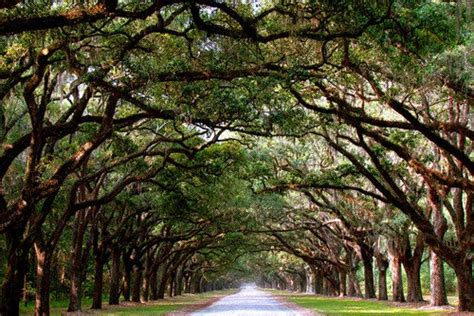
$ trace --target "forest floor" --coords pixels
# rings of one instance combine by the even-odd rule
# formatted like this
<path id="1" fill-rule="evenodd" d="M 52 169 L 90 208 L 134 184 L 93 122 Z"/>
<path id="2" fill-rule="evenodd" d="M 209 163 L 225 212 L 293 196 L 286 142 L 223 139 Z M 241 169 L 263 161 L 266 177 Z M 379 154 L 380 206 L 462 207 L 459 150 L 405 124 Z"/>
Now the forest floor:
<path id="1" fill-rule="evenodd" d="M 185 315 L 209 305 L 221 298 L 235 293 L 238 289 L 231 289 L 229 290 L 215 291 L 197 294 L 184 294 L 179 296 L 156 301 L 151 301 L 144 303 L 123 302 L 117 306 L 111 306 L 105 303 L 102 310 L 90 310 L 91 303 L 91 299 L 84 299 L 82 305 L 84 310 L 79 313 L 66 313 L 68 302 L 67 300 L 61 301 L 51 301 L 51 316 L 62 315 L 72 316 L 99 315 L 108 315 L 106 316 L 123 315 L 131 316 L 138 315 Z M 21 315 L 34 315 L 34 304 L 32 301 L 27 307 L 21 306 Z"/>
<path id="2" fill-rule="evenodd" d="M 296 304 L 302 307 L 324 315 L 336 316 L 363 315 L 369 315 L 373 316 L 380 315 L 403 315 L 407 316 L 416 315 L 436 316 L 441 315 L 461 315 L 455 312 L 455 308 L 451 306 L 443 308 L 430 308 L 428 302 L 419 304 L 397 303 L 387 301 L 383 302 L 381 301 L 357 298 L 351 298 L 331 297 L 284 291 L 270 290 L 266 290 L 271 294 Z M 456 299 L 451 296 L 449 300 L 451 304 L 456 304 Z M 464 315 L 468 315 L 466 312 Z"/>

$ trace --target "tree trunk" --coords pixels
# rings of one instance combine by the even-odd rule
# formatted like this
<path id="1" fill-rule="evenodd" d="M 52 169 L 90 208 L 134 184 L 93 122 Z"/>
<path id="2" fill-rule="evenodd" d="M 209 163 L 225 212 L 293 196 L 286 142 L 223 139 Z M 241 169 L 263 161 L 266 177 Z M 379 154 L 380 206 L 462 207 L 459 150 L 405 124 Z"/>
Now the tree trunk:
<path id="1" fill-rule="evenodd" d="M 131 273 L 132 267 L 128 261 L 124 260 L 124 274 L 123 291 L 124 301 L 130 301 L 131 287 Z"/>
<path id="2" fill-rule="evenodd" d="M 135 302 L 140 302 L 140 291 L 142 286 L 143 274 L 141 267 L 137 266 L 134 266 L 133 271 L 134 271 L 133 276 L 132 295 L 132 301 Z"/>
<path id="3" fill-rule="evenodd" d="M 164 271 L 163 271 L 159 285 L 158 290 L 158 299 L 164 299 L 165 294 L 168 281 L 169 274 Z"/>
<path id="4" fill-rule="evenodd" d="M 318 270 L 315 270 L 314 277 L 315 275 L 315 294 L 323 294 L 323 278 L 321 274 Z"/>
<path id="5" fill-rule="evenodd" d="M 339 296 L 346 296 L 347 294 L 347 275 L 345 271 L 340 271 L 339 276 L 339 282 L 340 286 L 339 287 Z"/>
<path id="6" fill-rule="evenodd" d="M 355 297 L 356 295 L 356 293 L 354 283 L 354 275 L 353 277 L 352 273 L 348 273 L 348 280 L 347 295 L 351 297 Z"/>
<path id="7" fill-rule="evenodd" d="M 374 277 L 373 268 L 373 258 L 372 251 L 370 251 L 361 247 L 362 258 L 364 269 L 364 280 L 365 294 L 365 298 L 374 298 L 376 297 L 375 292 Z"/>
<path id="8" fill-rule="evenodd" d="M 389 265 L 389 261 L 382 255 L 381 254 L 377 255 L 377 264 L 379 273 L 378 278 L 378 300 L 388 300 L 387 281 L 386 274 L 387 276 L 387 269 Z"/>
<path id="9" fill-rule="evenodd" d="M 329 296 L 330 294 L 330 287 L 329 282 L 326 277 L 325 279 L 324 277 L 323 282 L 323 294 Z"/>
<path id="10" fill-rule="evenodd" d="M 182 294 L 183 286 L 183 268 L 185 267 L 180 267 L 182 268 L 179 268 L 176 274 L 175 285 L 175 295 L 178 296 Z"/>
<path id="11" fill-rule="evenodd" d="M 405 269 L 407 277 L 407 286 L 408 290 L 407 299 L 408 302 L 419 302 L 423 301 L 421 286 L 420 275 L 421 261 L 415 260 L 408 265 L 405 265 Z"/>
<path id="12" fill-rule="evenodd" d="M 356 272 L 358 272 L 354 269 L 350 269 L 348 273 L 348 296 L 355 297 L 361 297 L 362 295 L 360 287 L 356 277 Z"/>
<path id="13" fill-rule="evenodd" d="M 158 298 L 158 285 L 157 274 L 158 274 L 156 269 L 153 269 L 151 272 L 150 279 L 149 284 L 150 282 L 151 299 L 153 300 L 157 300 Z"/>
<path id="14" fill-rule="evenodd" d="M 19 240 L 23 234 L 20 232 L 15 231 L 6 233 L 6 239 L 8 252 L 8 264 L 4 275 L 0 293 L 0 315 L 19 315 L 19 308 L 24 280 L 28 266 L 28 250 L 30 249 Z"/>
<path id="15" fill-rule="evenodd" d="M 95 261 L 94 285 L 93 292 L 93 298 L 92 309 L 101 309 L 102 307 L 103 277 L 103 269 L 105 262 L 102 258 L 97 258 Z"/>
<path id="16" fill-rule="evenodd" d="M 315 293 L 315 284 L 314 273 L 311 268 L 306 268 L 306 293 Z"/>
<path id="17" fill-rule="evenodd" d="M 201 277 L 198 285 L 199 287 L 199 292 L 197 293 L 201 293 L 206 291 L 205 287 L 206 283 L 206 279 L 205 281 L 204 277 Z"/>
<path id="18" fill-rule="evenodd" d="M 405 302 L 405 300 L 403 290 L 403 283 L 401 266 L 401 262 L 399 257 L 396 256 L 392 258 L 391 268 L 392 274 L 392 285 L 393 301 L 404 302 Z"/>
<path id="19" fill-rule="evenodd" d="M 174 270 L 171 274 L 169 281 L 169 288 L 168 295 L 170 298 L 174 296 L 174 289 L 175 285 L 176 273 Z"/>
<path id="20" fill-rule="evenodd" d="M 112 251 L 112 263 L 110 281 L 109 304 L 110 305 L 119 305 L 120 289 L 120 250 L 117 248 L 113 248 Z"/>
<path id="21" fill-rule="evenodd" d="M 73 269 L 71 269 L 75 272 L 72 272 L 70 278 L 71 278 L 69 301 L 68 312 L 77 311 L 81 310 L 81 298 L 80 298 L 82 290 L 82 284 L 80 275 L 80 271 L 74 271 L 74 262 L 73 265 Z M 72 261 L 75 262 L 75 260 Z"/>
<path id="22" fill-rule="evenodd" d="M 73 246 L 72 261 L 70 275 L 70 287 L 68 312 L 73 312 L 81 310 L 82 283 L 83 265 L 82 266 L 83 258 L 83 241 L 85 233 L 87 220 L 86 217 L 86 210 L 76 213 L 76 221 L 73 233 L 73 239 L 72 237 Z"/>
<path id="23" fill-rule="evenodd" d="M 151 255 L 148 253 L 146 256 L 145 269 L 144 273 L 141 274 L 144 275 L 142 282 L 142 286 L 141 301 L 145 302 L 149 300 L 150 285 L 150 279 L 151 259 Z"/>
<path id="24" fill-rule="evenodd" d="M 305 273 L 297 275 L 299 276 L 299 292 L 306 292 L 307 284 L 307 280 L 306 275 Z"/>
<path id="25" fill-rule="evenodd" d="M 52 253 L 48 252 L 46 249 L 42 249 L 39 245 L 35 244 L 36 264 L 36 283 L 35 316 L 47 316 L 50 314 L 49 299 L 50 290 L 51 268 L 51 259 Z"/>
<path id="26" fill-rule="evenodd" d="M 448 305 L 445 281 L 443 262 L 441 258 L 432 251 L 430 251 L 430 283 L 431 297 L 430 304 L 433 306 L 437 306 Z"/>
<path id="27" fill-rule="evenodd" d="M 201 291 L 200 285 L 201 283 L 202 275 L 197 273 L 192 277 L 191 281 L 190 292 L 193 294 L 200 293 Z"/>
<path id="28" fill-rule="evenodd" d="M 416 240 L 416 245 L 412 252 L 409 240 L 406 236 L 406 242 L 405 253 L 402 257 L 402 263 L 405 269 L 407 277 L 407 286 L 408 290 L 407 299 L 408 302 L 419 302 L 423 301 L 421 286 L 420 276 L 420 272 L 422 260 L 422 256 L 424 248 L 424 239 L 422 234 L 418 233 Z"/>
<path id="29" fill-rule="evenodd" d="M 191 288 L 192 274 L 188 273 L 186 273 L 184 279 L 184 293 L 191 293 Z"/>
<path id="30" fill-rule="evenodd" d="M 448 305 L 447 295 L 446 291 L 443 261 L 436 253 L 431 250 L 430 253 L 430 289 L 431 295 L 430 304 L 433 306 L 437 306 Z M 442 205 L 436 190 L 430 191 L 429 199 L 432 210 L 432 219 L 436 235 L 442 240 L 448 228 L 446 220 L 442 213 Z"/>
<path id="31" fill-rule="evenodd" d="M 459 264 L 455 265 L 455 270 L 457 278 L 457 288 L 459 301 L 458 310 L 461 311 L 465 311 L 474 312 L 474 282 L 472 266 L 472 258 L 469 257 L 463 260 L 459 260 Z"/>
<path id="32" fill-rule="evenodd" d="M 141 301 L 146 302 L 149 300 L 150 286 L 149 279 L 145 277 L 144 277 L 142 282 L 142 286 Z"/>

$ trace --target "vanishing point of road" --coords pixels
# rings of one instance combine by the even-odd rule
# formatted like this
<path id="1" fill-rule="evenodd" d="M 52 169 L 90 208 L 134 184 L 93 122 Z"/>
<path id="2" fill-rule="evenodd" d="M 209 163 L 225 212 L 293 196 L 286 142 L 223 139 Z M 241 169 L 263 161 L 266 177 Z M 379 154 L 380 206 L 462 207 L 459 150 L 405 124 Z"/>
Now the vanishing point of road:
<path id="1" fill-rule="evenodd" d="M 194 316 L 208 316 L 212 315 L 229 316 L 301 316 L 314 315 L 314 314 L 303 312 L 292 308 L 277 300 L 270 294 L 260 290 L 253 286 L 248 286 L 241 289 L 238 293 L 224 297 L 206 308 L 197 311 L 191 314 Z"/>

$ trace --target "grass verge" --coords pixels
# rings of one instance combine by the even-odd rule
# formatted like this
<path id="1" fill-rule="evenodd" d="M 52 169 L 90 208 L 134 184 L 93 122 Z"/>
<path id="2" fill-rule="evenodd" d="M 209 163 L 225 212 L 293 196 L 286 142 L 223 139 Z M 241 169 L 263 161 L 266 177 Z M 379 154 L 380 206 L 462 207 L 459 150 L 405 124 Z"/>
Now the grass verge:
<path id="1" fill-rule="evenodd" d="M 89 310 L 91 299 L 83 299 L 83 313 L 71 313 L 68 315 L 108 315 L 106 316 L 123 315 L 131 316 L 138 315 L 164 315 L 175 312 L 189 310 L 195 307 L 203 307 L 216 300 L 223 297 L 237 292 L 237 289 L 229 290 L 215 291 L 197 294 L 185 294 L 176 297 L 155 301 L 151 301 L 144 303 L 134 303 L 130 302 L 122 303 L 117 306 L 104 305 L 102 310 Z M 51 316 L 64 315 L 67 308 L 68 301 L 51 301 Z M 21 306 L 21 315 L 34 315 L 34 304 L 26 307 Z"/>
<path id="2" fill-rule="evenodd" d="M 441 311 L 423 310 L 413 306 L 406 306 L 385 302 L 353 298 L 330 297 L 304 294 L 293 293 L 284 291 L 269 290 L 272 294 L 283 299 L 320 314 L 333 316 L 362 315 L 369 315 L 373 316 L 380 315 L 403 315 L 407 316 L 416 315 L 436 316 L 445 315 L 449 311 Z"/>

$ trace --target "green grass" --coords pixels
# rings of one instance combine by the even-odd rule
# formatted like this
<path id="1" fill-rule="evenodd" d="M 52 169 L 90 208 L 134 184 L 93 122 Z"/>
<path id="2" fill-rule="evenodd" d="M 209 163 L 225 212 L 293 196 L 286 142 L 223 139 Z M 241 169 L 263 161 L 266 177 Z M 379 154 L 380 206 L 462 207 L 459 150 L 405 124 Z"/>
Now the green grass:
<path id="1" fill-rule="evenodd" d="M 70 302 L 66 299 L 62 300 L 50 300 L 50 305 L 51 315 L 61 315 L 61 312 L 65 311 L 67 308 L 69 303 Z M 35 304 L 34 300 L 28 302 L 27 306 L 24 306 L 23 300 L 20 304 L 20 314 L 23 315 L 30 315 L 34 314 Z M 90 298 L 83 298 L 82 301 L 82 305 L 83 309 L 89 308 L 92 304 L 92 299 Z"/>
<path id="2" fill-rule="evenodd" d="M 96 315 L 106 315 L 110 316 L 119 315 L 164 315 L 168 313 L 181 310 L 189 307 L 193 305 L 202 303 L 215 298 L 218 298 L 235 293 L 237 290 L 225 290 L 221 291 L 216 291 L 198 294 L 185 294 L 181 296 L 170 298 L 165 298 L 164 300 L 154 301 L 136 305 L 129 303 L 127 305 L 111 306 L 104 304 L 102 310 L 94 311 Z M 51 315 L 59 315 L 67 310 L 68 300 L 63 301 L 51 301 Z M 26 307 L 21 306 L 21 315 L 30 315 L 34 314 L 34 304 L 32 303 Z M 91 299 L 83 299 L 83 311 L 92 312 L 90 309 L 91 303 Z"/>
<path id="3" fill-rule="evenodd" d="M 432 316 L 446 314 L 442 311 L 425 311 L 410 307 L 397 306 L 384 302 L 369 300 L 345 298 L 298 294 L 282 291 L 271 291 L 272 294 L 283 297 L 285 299 L 300 306 L 325 315 L 335 316 L 340 315 L 344 316 L 349 315 L 369 315 L 373 316 L 378 315 L 408 315 L 428 315 Z"/>

